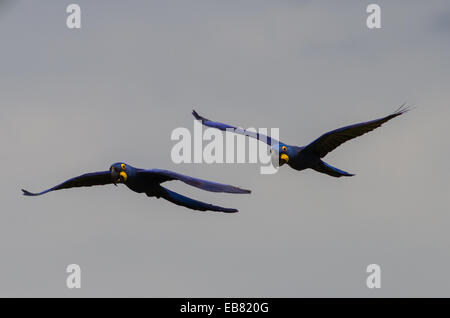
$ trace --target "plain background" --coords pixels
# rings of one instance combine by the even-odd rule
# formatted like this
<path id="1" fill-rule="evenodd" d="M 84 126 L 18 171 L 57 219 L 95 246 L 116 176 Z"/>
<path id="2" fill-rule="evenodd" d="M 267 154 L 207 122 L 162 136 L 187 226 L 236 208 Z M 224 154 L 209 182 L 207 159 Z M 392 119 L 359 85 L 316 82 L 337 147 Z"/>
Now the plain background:
<path id="1" fill-rule="evenodd" d="M 370 31 L 366 26 L 368 1 L 76 1 L 82 9 L 82 29 L 70 31 L 66 26 L 66 7 L 71 1 L 0 1 L 0 167 L 1 171 L 0 254 L 0 296 L 25 296 L 271 297 L 334 296 L 450 296 L 449 216 L 449 188 L 450 8 L 448 1 L 375 1 L 381 6 L 382 29 Z M 284 166 L 276 175 L 261 175 L 257 164 L 211 165 L 189 164 L 175 165 L 170 158 L 172 130 L 177 127 L 194 127 L 190 111 L 194 107 L 206 117 L 245 127 L 279 127 L 282 141 L 295 145 L 304 145 L 328 130 L 390 114 L 403 102 L 419 107 L 371 133 L 343 145 L 325 157 L 328 163 L 357 175 L 351 178 L 333 178 L 310 170 L 299 172 Z M 252 189 L 252 195 L 213 194 L 181 184 L 169 184 L 172 189 L 202 200 L 240 209 L 240 214 L 198 213 L 115 186 L 66 190 L 35 198 L 21 196 L 21 188 L 38 192 L 84 172 L 104 170 L 118 160 L 143 168 L 164 168 L 199 177 Z M 366 287 L 366 266 L 373 262 L 382 266 L 382 289 L 371 290 Z M 78 263 L 82 270 L 82 289 L 70 290 L 65 286 L 67 264 Z"/>

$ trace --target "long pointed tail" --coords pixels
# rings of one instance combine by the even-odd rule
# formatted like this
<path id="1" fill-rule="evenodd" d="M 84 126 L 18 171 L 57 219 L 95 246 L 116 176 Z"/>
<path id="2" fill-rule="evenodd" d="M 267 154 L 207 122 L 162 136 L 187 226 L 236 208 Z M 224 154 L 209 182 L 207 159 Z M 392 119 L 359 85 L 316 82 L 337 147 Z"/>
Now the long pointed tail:
<path id="1" fill-rule="evenodd" d="M 313 169 L 319 172 L 327 174 L 334 177 L 350 176 L 354 176 L 354 174 L 349 173 L 345 171 L 339 169 L 330 165 L 323 161 L 319 161 L 321 162 L 317 165 L 313 167 Z"/>

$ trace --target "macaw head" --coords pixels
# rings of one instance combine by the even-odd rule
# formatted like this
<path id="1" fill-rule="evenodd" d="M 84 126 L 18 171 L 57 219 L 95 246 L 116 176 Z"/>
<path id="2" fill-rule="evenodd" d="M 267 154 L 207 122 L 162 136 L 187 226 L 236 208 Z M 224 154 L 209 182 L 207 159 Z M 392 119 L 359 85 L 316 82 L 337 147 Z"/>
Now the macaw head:
<path id="1" fill-rule="evenodd" d="M 277 167 L 277 166 L 281 166 L 289 162 L 289 161 L 295 154 L 295 148 L 279 142 L 278 147 L 275 146 L 271 148 L 271 154 L 272 164 Z"/>
<path id="2" fill-rule="evenodd" d="M 132 169 L 132 167 L 127 165 L 127 164 L 120 162 L 118 163 L 114 163 L 110 168 L 111 177 L 113 181 L 114 184 L 119 183 L 124 183 L 126 182 L 128 178 L 128 174 L 130 173 L 130 169 Z"/>

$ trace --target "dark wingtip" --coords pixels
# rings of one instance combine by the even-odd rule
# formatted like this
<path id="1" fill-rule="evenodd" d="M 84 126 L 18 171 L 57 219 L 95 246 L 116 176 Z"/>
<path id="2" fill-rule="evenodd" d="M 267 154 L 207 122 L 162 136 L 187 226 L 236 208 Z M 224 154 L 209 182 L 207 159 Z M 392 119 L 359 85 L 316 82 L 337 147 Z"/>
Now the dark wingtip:
<path id="1" fill-rule="evenodd" d="M 197 120 L 201 120 L 202 118 L 193 108 L 192 113 L 192 114 Z"/>
<path id="2" fill-rule="evenodd" d="M 206 121 L 210 121 L 208 119 L 200 115 L 194 110 L 193 109 L 192 114 L 197 120 L 203 121 L 202 122 Z"/>
<path id="3" fill-rule="evenodd" d="M 232 208 L 224 208 L 222 211 L 222 212 L 227 213 L 235 213 L 240 212 L 236 209 Z"/>
<path id="4" fill-rule="evenodd" d="M 34 196 L 36 195 L 24 189 L 21 189 L 23 193 L 23 195 L 28 196 Z"/>
<path id="5" fill-rule="evenodd" d="M 232 189 L 227 191 L 222 191 L 224 192 L 236 194 L 250 194 L 251 192 L 251 190 L 245 189 L 238 187 L 233 186 Z"/>
<path id="6" fill-rule="evenodd" d="M 403 114 L 412 110 L 417 107 L 413 107 L 409 105 L 405 102 L 393 113 L 395 116 L 398 116 Z"/>

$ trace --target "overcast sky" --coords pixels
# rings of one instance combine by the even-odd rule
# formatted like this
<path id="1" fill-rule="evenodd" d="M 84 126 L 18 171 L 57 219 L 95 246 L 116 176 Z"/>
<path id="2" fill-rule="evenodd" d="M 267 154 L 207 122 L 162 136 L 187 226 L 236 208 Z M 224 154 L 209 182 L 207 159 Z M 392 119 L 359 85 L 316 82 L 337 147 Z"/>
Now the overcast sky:
<path id="1" fill-rule="evenodd" d="M 450 6 L 448 1 L 249 1 L 77 1 L 82 11 L 82 29 L 70 31 L 66 26 L 66 1 L 0 1 L 0 31 L 0 145 L 1 189 L 0 236 L 0 296 L 275 297 L 330 296 L 450 296 L 449 210 L 450 58 Z M 245 127 L 279 127 L 281 140 L 292 145 L 304 145 L 328 130 L 390 114 L 404 101 L 418 108 L 385 124 L 382 128 L 339 147 L 325 158 L 328 163 L 357 175 L 338 179 L 309 170 L 299 172 L 285 166 L 276 175 L 261 175 L 257 164 L 173 164 L 170 157 L 172 129 L 179 127 L 193 128 L 191 110 L 194 106 L 205 117 Z M 81 173 L 108 169 L 111 163 L 122 160 L 140 168 L 164 168 L 199 177 L 252 189 L 252 195 L 215 194 L 174 183 L 168 187 L 201 200 L 239 209 L 238 214 L 201 213 L 129 191 L 124 185 L 59 191 L 35 198 L 21 196 L 21 188 L 38 192 Z M 370 31 L 366 26 L 366 6 L 372 2 L 381 5 L 382 29 Z M 82 289 L 70 290 L 65 286 L 67 264 L 80 264 L 82 272 Z M 373 263 L 381 265 L 382 289 L 371 290 L 366 287 L 366 266 Z"/>

